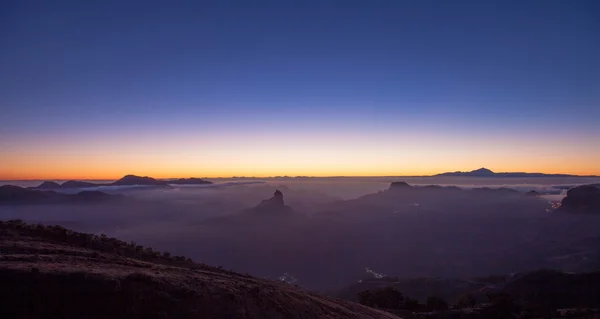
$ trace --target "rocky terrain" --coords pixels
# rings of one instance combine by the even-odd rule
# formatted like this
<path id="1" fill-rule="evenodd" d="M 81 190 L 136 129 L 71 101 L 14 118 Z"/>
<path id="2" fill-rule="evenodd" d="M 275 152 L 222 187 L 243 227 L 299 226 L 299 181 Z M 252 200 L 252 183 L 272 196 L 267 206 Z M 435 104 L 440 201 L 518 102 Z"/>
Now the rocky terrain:
<path id="1" fill-rule="evenodd" d="M 1 298 L 0 317 L 7 318 L 256 318 L 397 318 L 393 315 L 353 303 L 313 294 L 286 283 L 266 280 L 194 262 L 184 257 L 157 252 L 149 248 L 111 238 L 72 231 L 59 226 L 30 225 L 19 221 L 0 222 L 0 294 Z"/>

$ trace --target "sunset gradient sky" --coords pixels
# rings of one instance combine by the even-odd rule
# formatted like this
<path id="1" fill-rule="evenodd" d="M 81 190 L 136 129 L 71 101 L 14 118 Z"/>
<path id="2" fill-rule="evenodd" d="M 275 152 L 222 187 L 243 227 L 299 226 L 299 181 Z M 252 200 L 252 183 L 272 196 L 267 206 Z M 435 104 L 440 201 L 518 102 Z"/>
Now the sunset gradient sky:
<path id="1" fill-rule="evenodd" d="M 471 170 L 484 166 L 495 171 L 519 171 L 600 175 L 600 1 L 500 1 L 109 1 L 2 1 L 0 16 L 0 179 L 113 179 L 128 173 L 160 178 L 193 176 L 206 177 L 296 175 L 427 175 L 446 171 Z"/>

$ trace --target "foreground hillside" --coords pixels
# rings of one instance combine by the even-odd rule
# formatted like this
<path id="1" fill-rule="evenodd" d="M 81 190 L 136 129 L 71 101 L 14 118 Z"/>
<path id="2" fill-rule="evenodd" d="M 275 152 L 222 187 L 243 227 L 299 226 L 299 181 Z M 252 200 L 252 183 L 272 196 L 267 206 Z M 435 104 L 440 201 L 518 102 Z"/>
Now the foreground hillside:
<path id="1" fill-rule="evenodd" d="M 161 254 L 148 248 L 106 237 L 74 232 L 61 227 L 25 224 L 19 221 L 0 222 L 0 294 L 2 302 L 0 317 L 5 318 L 243 318 L 396 318 L 392 315 L 353 303 L 330 298 L 303 291 L 291 285 L 262 279 L 196 263 L 183 257 L 173 257 L 166 253 Z"/>

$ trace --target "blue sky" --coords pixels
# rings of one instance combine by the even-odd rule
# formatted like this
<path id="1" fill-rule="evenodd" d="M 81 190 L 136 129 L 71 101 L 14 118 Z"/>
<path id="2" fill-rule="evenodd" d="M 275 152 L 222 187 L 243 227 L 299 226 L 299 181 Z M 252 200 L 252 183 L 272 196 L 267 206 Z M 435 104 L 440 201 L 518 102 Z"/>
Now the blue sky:
<path id="1" fill-rule="evenodd" d="M 41 135 L 50 143 L 62 143 L 61 136 L 74 135 L 98 141 L 109 132 L 158 140 L 160 131 L 218 137 L 222 134 L 233 134 L 252 143 L 253 133 L 298 136 L 309 132 L 335 134 L 405 135 L 423 131 L 443 139 L 452 136 L 463 138 L 505 135 L 517 143 L 524 136 L 560 141 L 573 138 L 587 151 L 582 163 L 599 154 L 600 130 L 600 2 L 594 1 L 543 1 L 110 1 L 3 1 L 0 13 L 0 73 L 1 143 L 11 146 L 9 156 L 33 152 Z M 76 153 L 77 142 L 70 148 L 60 147 Z"/>

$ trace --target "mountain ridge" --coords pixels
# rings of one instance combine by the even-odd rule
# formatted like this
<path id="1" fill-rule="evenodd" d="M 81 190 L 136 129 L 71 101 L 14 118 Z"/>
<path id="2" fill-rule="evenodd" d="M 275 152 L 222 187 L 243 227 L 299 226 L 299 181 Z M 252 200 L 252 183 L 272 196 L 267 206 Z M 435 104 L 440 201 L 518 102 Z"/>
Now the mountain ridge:
<path id="1" fill-rule="evenodd" d="M 124 196 L 120 194 L 109 194 L 98 191 L 82 191 L 75 194 L 65 194 L 50 190 L 41 190 L 25 188 L 11 185 L 0 186 L 0 204 L 23 204 L 27 205 L 34 204 L 51 204 L 74 203 L 88 203 L 122 199 Z"/>
<path id="2" fill-rule="evenodd" d="M 529 177 L 598 177 L 595 175 L 583 175 L 561 174 L 547 174 L 543 173 L 511 172 L 502 172 L 496 173 L 489 169 L 483 167 L 475 170 L 463 172 L 464 171 L 447 172 L 434 175 L 432 176 L 437 177 L 449 176 L 454 177 L 517 177 L 515 178 L 522 177 L 520 178 Z"/>
<path id="3" fill-rule="evenodd" d="M 113 182 L 109 183 L 96 183 L 73 180 L 66 181 L 61 184 L 53 181 L 43 181 L 40 185 L 33 187 L 29 187 L 29 189 L 40 190 L 53 190 L 66 189 L 87 188 L 91 188 L 105 186 L 145 186 L 168 187 L 171 185 L 203 185 L 212 184 L 212 182 L 193 177 L 187 178 L 182 178 L 170 180 L 161 180 L 146 176 L 140 176 L 129 174 Z"/>

